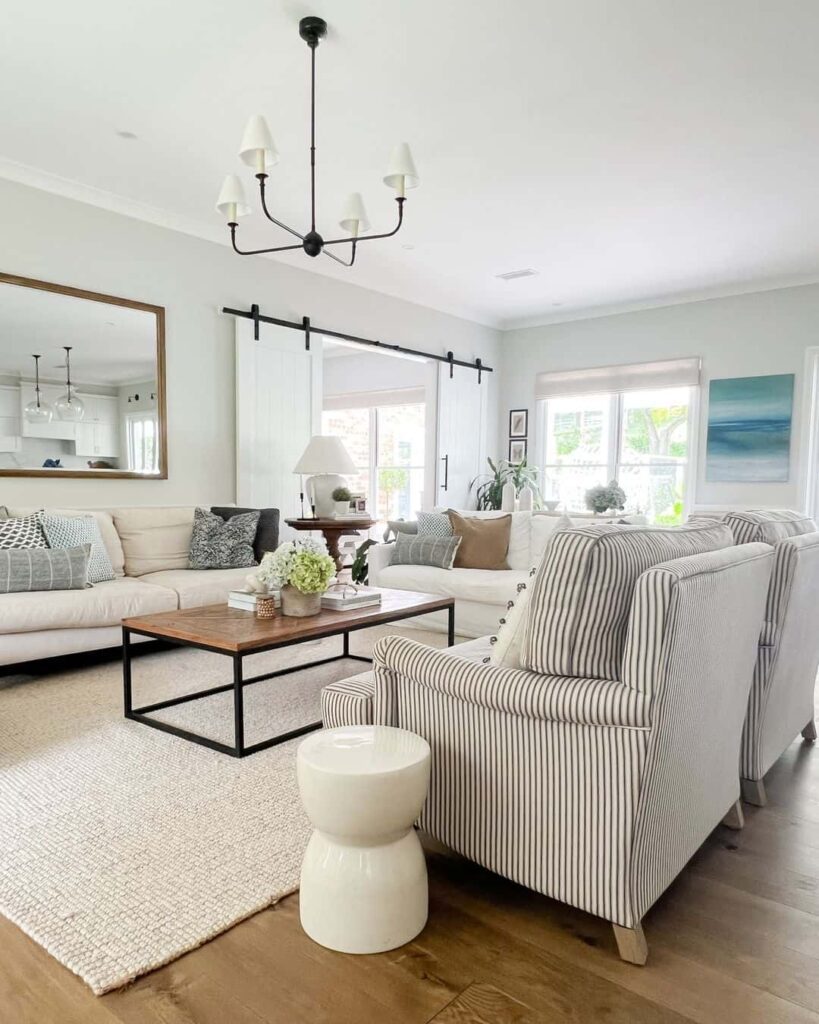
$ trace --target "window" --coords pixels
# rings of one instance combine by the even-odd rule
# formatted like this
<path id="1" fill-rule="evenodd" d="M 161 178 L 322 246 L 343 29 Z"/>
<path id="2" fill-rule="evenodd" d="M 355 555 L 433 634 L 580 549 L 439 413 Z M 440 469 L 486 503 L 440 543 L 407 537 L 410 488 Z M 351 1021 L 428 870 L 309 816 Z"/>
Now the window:
<path id="1" fill-rule="evenodd" d="M 585 492 L 591 487 L 616 477 L 627 496 L 627 511 L 643 513 L 653 523 L 670 524 L 682 522 L 689 461 L 689 421 L 693 391 L 690 387 L 665 387 L 612 394 L 580 395 L 545 399 L 539 403 L 544 454 L 543 477 L 544 497 L 557 499 L 568 510 L 585 511 Z"/>
<path id="2" fill-rule="evenodd" d="M 372 393 L 366 400 L 372 404 L 350 408 L 326 408 L 323 413 L 322 432 L 336 435 L 342 438 L 358 470 L 356 477 L 349 478 L 350 491 L 365 495 L 373 519 L 383 522 L 389 519 L 412 518 L 423 502 L 425 434 L 425 402 L 380 405 L 378 393 Z M 336 397 L 333 404 L 339 404 L 342 400 Z"/>
<path id="3" fill-rule="evenodd" d="M 156 412 L 131 413 L 127 417 L 128 469 L 134 472 L 145 473 L 158 473 L 158 421 Z"/>

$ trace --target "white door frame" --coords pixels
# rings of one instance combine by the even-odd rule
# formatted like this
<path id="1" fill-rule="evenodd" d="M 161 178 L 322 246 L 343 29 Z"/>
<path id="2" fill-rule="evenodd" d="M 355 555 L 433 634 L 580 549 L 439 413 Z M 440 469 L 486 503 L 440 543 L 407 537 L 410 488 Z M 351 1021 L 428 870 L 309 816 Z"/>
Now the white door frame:
<path id="1" fill-rule="evenodd" d="M 819 511 L 819 345 L 806 348 L 803 385 L 801 398 L 802 410 L 802 427 L 797 465 L 799 477 L 799 507 L 814 518 Z"/>

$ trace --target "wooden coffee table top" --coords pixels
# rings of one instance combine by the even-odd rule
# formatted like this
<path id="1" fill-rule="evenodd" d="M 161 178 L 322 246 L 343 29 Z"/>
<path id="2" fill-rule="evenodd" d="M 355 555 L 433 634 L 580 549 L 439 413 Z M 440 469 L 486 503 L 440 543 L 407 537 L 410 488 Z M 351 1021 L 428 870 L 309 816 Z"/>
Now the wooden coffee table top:
<path id="1" fill-rule="evenodd" d="M 417 614 L 447 609 L 454 605 L 454 599 L 418 592 L 373 588 L 381 590 L 382 600 L 381 605 L 340 611 L 324 610 L 312 617 L 300 618 L 283 616 L 278 609 L 274 619 L 259 619 L 251 612 L 228 607 L 226 603 L 128 618 L 122 621 L 126 628 L 158 638 L 169 638 L 230 653 L 249 653 L 262 651 L 302 640 L 321 638 L 341 634 L 347 629 L 379 625 Z"/>

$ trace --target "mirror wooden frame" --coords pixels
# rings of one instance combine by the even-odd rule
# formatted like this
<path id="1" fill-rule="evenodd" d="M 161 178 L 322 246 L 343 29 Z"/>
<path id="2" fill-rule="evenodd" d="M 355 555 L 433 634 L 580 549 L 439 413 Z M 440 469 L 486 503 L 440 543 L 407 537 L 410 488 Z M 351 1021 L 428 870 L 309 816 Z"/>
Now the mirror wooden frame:
<path id="1" fill-rule="evenodd" d="M 52 469 L 48 468 L 28 469 L 0 469 L 0 477 L 29 477 L 113 479 L 161 480 L 168 479 L 167 424 L 165 367 L 165 307 L 150 304 L 86 290 L 0 272 L 0 284 L 10 284 L 112 305 L 121 306 L 152 313 L 156 319 L 157 406 L 159 445 L 159 468 L 157 473 L 144 473 L 114 469 Z"/>

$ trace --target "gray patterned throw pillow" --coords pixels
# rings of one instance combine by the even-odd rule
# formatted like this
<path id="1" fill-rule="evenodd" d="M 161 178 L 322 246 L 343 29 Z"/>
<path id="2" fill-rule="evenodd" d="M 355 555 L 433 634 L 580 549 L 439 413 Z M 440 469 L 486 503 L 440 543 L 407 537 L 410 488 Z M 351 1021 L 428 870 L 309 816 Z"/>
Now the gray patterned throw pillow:
<path id="1" fill-rule="evenodd" d="M 88 561 L 88 581 L 93 584 L 114 579 L 114 571 L 100 532 L 99 526 L 94 516 L 70 517 L 45 514 L 42 520 L 42 526 L 50 549 L 74 548 L 86 544 L 90 544 L 90 555 Z"/>
<path id="2" fill-rule="evenodd" d="M 226 521 L 219 516 L 203 508 L 196 508 L 189 554 L 189 568 L 194 569 L 214 569 L 247 567 L 257 565 L 253 547 L 259 521 L 260 511 L 254 511 L 234 516 Z"/>
<path id="3" fill-rule="evenodd" d="M 439 537 L 451 537 L 453 534 L 452 524 L 447 514 L 441 513 L 431 513 L 418 511 L 418 524 L 417 531 L 419 535 L 425 535 Z"/>
<path id="4" fill-rule="evenodd" d="M 0 520 L 0 549 L 35 548 L 47 548 L 47 543 L 41 526 L 42 510 L 24 517 L 16 517 Z"/>
<path id="5" fill-rule="evenodd" d="M 19 593 L 39 591 L 72 590 L 84 589 L 87 585 L 87 569 L 91 546 L 87 544 L 79 547 L 52 550 L 45 548 L 7 549 L 0 551 L 0 593 Z"/>
<path id="6" fill-rule="evenodd" d="M 391 564 L 415 565 L 430 566 L 450 570 L 453 566 L 456 552 L 461 541 L 461 536 L 446 537 L 444 538 L 420 534 L 414 535 L 398 534 L 392 550 Z"/>

